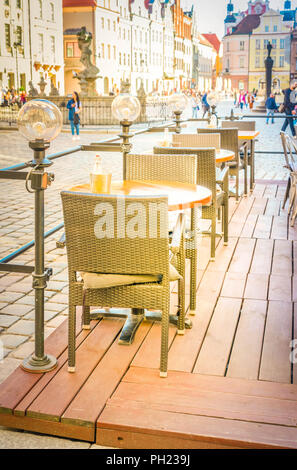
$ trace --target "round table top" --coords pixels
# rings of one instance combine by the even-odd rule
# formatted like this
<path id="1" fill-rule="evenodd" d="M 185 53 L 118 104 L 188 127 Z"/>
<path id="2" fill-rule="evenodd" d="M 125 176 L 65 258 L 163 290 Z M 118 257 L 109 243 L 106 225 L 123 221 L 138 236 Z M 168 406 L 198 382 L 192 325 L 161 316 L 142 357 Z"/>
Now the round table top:
<path id="1" fill-rule="evenodd" d="M 243 131 L 239 130 L 238 133 L 238 139 L 241 140 L 254 140 L 255 138 L 259 136 L 260 132 L 258 131 Z"/>
<path id="2" fill-rule="evenodd" d="M 109 194 L 114 195 L 137 196 L 164 196 L 168 197 L 168 211 L 174 211 L 188 209 L 195 207 L 198 204 L 206 205 L 210 203 L 212 198 L 212 194 L 210 190 L 202 186 L 190 184 L 166 181 L 112 181 L 111 186 L 111 191 Z M 83 184 L 72 187 L 69 191 L 82 192 L 90 192 L 90 184 Z"/>
<path id="3" fill-rule="evenodd" d="M 217 149 L 216 152 L 216 163 L 221 163 L 234 160 L 235 154 L 233 151 L 225 149 Z"/>

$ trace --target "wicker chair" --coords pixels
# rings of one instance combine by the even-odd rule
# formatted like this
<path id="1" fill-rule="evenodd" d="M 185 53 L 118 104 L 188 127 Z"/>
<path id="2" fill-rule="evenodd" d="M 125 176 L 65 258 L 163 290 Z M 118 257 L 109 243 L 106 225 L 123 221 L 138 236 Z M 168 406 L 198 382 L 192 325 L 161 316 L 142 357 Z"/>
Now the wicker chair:
<path id="1" fill-rule="evenodd" d="M 235 153 L 235 157 L 233 161 L 226 163 L 230 170 L 230 175 L 236 177 L 236 190 L 235 195 L 237 203 L 239 200 L 239 174 L 240 170 L 244 170 L 244 195 L 246 196 L 248 191 L 247 187 L 248 187 L 247 181 L 248 161 L 247 144 L 243 144 L 244 154 L 244 158 L 241 160 L 238 148 L 238 129 L 234 128 L 227 129 L 217 128 L 213 129 L 209 128 L 196 129 L 198 133 L 220 133 L 221 137 L 221 147 L 232 151 Z"/>
<path id="2" fill-rule="evenodd" d="M 297 192 L 296 188 L 297 178 L 297 163 L 294 158 L 293 151 L 297 152 L 297 147 L 295 141 L 288 135 L 281 131 L 281 139 L 283 147 L 285 159 L 285 163 L 284 167 L 290 171 L 285 195 L 282 208 L 284 209 L 287 201 L 289 198 L 288 214 L 290 215 L 292 210 L 291 222 L 292 227 L 293 226 L 297 215 Z"/>
<path id="3" fill-rule="evenodd" d="M 215 134 L 203 134 L 199 135 L 195 134 L 172 134 L 172 143 L 174 147 L 189 147 L 208 148 L 212 148 L 221 149 L 221 137 L 219 133 Z"/>
<path id="4" fill-rule="evenodd" d="M 226 120 L 222 121 L 221 120 L 221 124 L 222 128 L 237 128 L 238 130 L 245 131 L 255 131 L 256 129 L 256 121 L 252 121 L 248 120 L 249 121 L 224 121 Z"/>
<path id="5" fill-rule="evenodd" d="M 181 156 L 185 154 L 195 154 L 197 159 L 197 171 L 195 183 L 209 188 L 212 192 L 212 201 L 211 205 L 202 207 L 202 218 L 211 219 L 211 261 L 215 260 L 216 224 L 216 214 L 219 207 L 224 209 L 223 220 L 224 243 L 228 245 L 228 195 L 229 169 L 225 168 L 219 175 L 216 175 L 215 153 L 215 149 L 209 149 L 162 147 L 154 147 L 154 154 L 169 154 Z M 196 308 L 197 269 L 197 242 L 198 220 L 198 212 L 196 207 L 191 212 L 191 234 L 194 238 L 192 239 L 191 248 L 186 248 L 186 257 L 190 259 L 191 265 L 191 275 L 190 314 L 195 314 Z M 218 184 L 221 188 L 218 192 Z"/>
<path id="6" fill-rule="evenodd" d="M 64 217 L 69 276 L 69 325 L 68 372 L 75 372 L 75 338 L 76 306 L 83 306 L 83 322 L 87 329 L 90 322 L 90 306 L 96 306 L 162 310 L 161 352 L 160 377 L 167 377 L 169 312 L 170 302 L 170 265 L 168 229 L 168 203 L 165 197 L 119 197 L 69 192 L 61 192 Z M 129 213 L 129 206 L 133 205 L 133 217 L 136 207 L 140 206 L 146 223 L 142 224 L 141 236 L 126 236 L 127 225 L 131 217 Z M 175 254 L 184 242 L 183 214 L 179 215 L 178 232 L 173 233 L 172 250 Z M 123 285 L 121 281 L 110 287 L 97 280 L 97 277 L 106 279 L 107 274 L 117 278 L 129 275 L 133 277 L 134 284 Z M 151 234 L 149 219 L 151 215 L 152 205 L 156 205 L 158 215 L 154 220 L 157 229 L 154 238 Z M 110 219 L 101 224 L 97 217 L 102 214 L 110 214 Z M 96 287 L 87 281 L 87 276 L 92 279 L 96 275 Z M 102 228 L 105 224 L 107 236 L 102 236 Z M 77 279 L 78 273 L 82 275 L 83 281 Z M 120 198 L 122 204 L 117 204 Z M 102 286 L 97 286 L 97 282 Z"/>
<path id="7" fill-rule="evenodd" d="M 197 170 L 196 155 L 172 155 L 130 154 L 124 154 L 126 173 L 126 180 L 154 181 L 167 181 L 194 184 L 196 183 L 196 174 Z M 185 296 L 183 288 L 183 284 L 179 282 L 179 306 L 181 322 L 181 325 L 178 331 L 180 335 L 185 329 Z M 184 260 L 180 259 L 179 262 L 179 271 L 184 278 Z"/>

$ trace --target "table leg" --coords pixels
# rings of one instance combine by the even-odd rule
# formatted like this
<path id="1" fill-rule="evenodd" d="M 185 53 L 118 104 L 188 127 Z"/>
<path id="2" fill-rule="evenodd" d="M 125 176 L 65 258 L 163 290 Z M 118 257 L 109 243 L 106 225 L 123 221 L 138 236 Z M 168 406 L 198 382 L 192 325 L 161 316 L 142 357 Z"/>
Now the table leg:
<path id="1" fill-rule="evenodd" d="M 251 144 L 250 148 L 251 152 L 250 157 L 251 161 L 250 159 L 251 166 L 250 164 L 251 169 L 250 174 L 250 190 L 252 191 L 254 187 L 255 181 L 255 159 L 254 161 L 255 155 L 255 141 L 253 140 L 251 140 Z"/>
<path id="2" fill-rule="evenodd" d="M 98 310 L 93 310 L 89 317 L 93 320 L 99 319 L 103 317 L 106 318 L 126 318 L 119 340 L 119 344 L 124 345 L 131 345 L 133 342 L 136 333 L 143 320 L 154 321 L 161 322 L 162 318 L 162 313 L 157 311 L 150 311 L 142 309 L 102 309 Z M 177 327 L 178 321 L 178 315 L 170 315 L 169 322 Z M 191 320 L 187 319 L 185 321 L 185 329 L 192 329 L 192 324 Z"/>

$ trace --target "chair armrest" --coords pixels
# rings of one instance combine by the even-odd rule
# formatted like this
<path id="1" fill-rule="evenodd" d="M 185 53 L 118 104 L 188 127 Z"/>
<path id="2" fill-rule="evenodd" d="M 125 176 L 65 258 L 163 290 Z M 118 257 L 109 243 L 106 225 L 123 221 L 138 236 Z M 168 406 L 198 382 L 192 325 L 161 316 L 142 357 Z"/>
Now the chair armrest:
<path id="1" fill-rule="evenodd" d="M 172 239 L 170 245 L 170 250 L 171 252 L 170 257 L 170 261 L 174 256 L 174 254 L 178 253 L 180 250 L 181 245 L 183 242 L 184 237 L 185 233 L 185 215 L 184 213 L 180 213 L 178 217 L 177 221 L 172 233 Z"/>
<path id="2" fill-rule="evenodd" d="M 226 180 L 228 181 L 229 171 L 229 167 L 225 167 L 217 176 L 216 183 L 220 185 L 223 185 Z"/>
<path id="3" fill-rule="evenodd" d="M 59 248 L 65 248 L 66 244 L 66 242 L 65 233 L 63 233 L 60 239 L 58 239 L 60 240 L 56 242 L 56 247 Z"/>

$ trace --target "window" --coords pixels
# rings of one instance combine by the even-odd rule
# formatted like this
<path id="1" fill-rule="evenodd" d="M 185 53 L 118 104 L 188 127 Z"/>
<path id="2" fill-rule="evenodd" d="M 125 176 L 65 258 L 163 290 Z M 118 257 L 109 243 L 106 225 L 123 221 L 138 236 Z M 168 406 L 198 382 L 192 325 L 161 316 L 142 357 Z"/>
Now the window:
<path id="1" fill-rule="evenodd" d="M 284 49 L 285 47 L 285 40 L 284 39 L 280 39 L 280 49 Z"/>
<path id="2" fill-rule="evenodd" d="M 21 0 L 17 0 L 16 3 L 16 7 L 20 9 L 22 8 L 22 1 Z"/>
<path id="3" fill-rule="evenodd" d="M 297 70 L 297 59 L 296 61 L 296 72 Z"/>
<path id="4" fill-rule="evenodd" d="M 279 65 L 280 67 L 284 67 L 284 56 L 280 56 L 279 59 Z"/>
<path id="5" fill-rule="evenodd" d="M 127 30 L 123 29 L 123 38 L 125 41 L 126 37 L 126 31 Z"/>
<path id="6" fill-rule="evenodd" d="M 22 27 L 21 26 L 17 26 L 16 29 L 16 42 L 18 45 L 22 45 L 23 41 L 22 40 L 23 35 L 22 31 Z"/>
<path id="7" fill-rule="evenodd" d="M 26 87 L 26 77 L 25 73 L 21 73 L 20 76 L 20 87 L 24 89 L 25 91 Z"/>
<path id="8" fill-rule="evenodd" d="M 9 0 L 4 0 L 4 4 L 5 6 L 9 6 Z"/>
<path id="9" fill-rule="evenodd" d="M 38 36 L 38 50 L 39 54 L 43 55 L 44 45 L 44 39 L 43 34 L 39 33 Z"/>
<path id="10" fill-rule="evenodd" d="M 10 28 L 10 24 L 5 24 L 5 43 L 7 48 L 11 47 L 11 37 Z"/>
<path id="11" fill-rule="evenodd" d="M 277 28 L 278 30 L 277 25 L 274 25 L 273 27 L 273 31 L 276 32 L 277 32 Z"/>
<path id="12" fill-rule="evenodd" d="M 101 47 L 101 55 L 104 60 L 105 57 L 104 42 L 103 44 L 102 42 Z"/>
<path id="13" fill-rule="evenodd" d="M 240 50 L 243 51 L 244 50 L 245 42 L 244 41 L 240 41 Z"/>
<path id="14" fill-rule="evenodd" d="M 261 47 L 261 40 L 257 39 L 256 42 L 256 48 L 258 51 Z"/>
<path id="15" fill-rule="evenodd" d="M 240 68 L 244 68 L 244 57 L 240 57 L 239 60 L 239 64 Z"/>
<path id="16" fill-rule="evenodd" d="M 39 10 L 39 18 L 42 19 L 43 15 L 43 9 L 42 0 L 38 0 Z"/>
<path id="17" fill-rule="evenodd" d="M 111 24 L 110 19 L 107 20 L 108 30 L 110 30 Z"/>
<path id="18" fill-rule="evenodd" d="M 113 46 L 113 55 L 115 61 L 116 59 L 116 46 Z"/>
<path id="19" fill-rule="evenodd" d="M 275 50 L 277 47 L 277 40 L 276 39 L 272 39 L 272 46 Z"/>
<path id="20" fill-rule="evenodd" d="M 104 28 L 104 17 L 102 17 L 101 20 L 101 26 L 103 30 Z"/>
<path id="21" fill-rule="evenodd" d="M 56 51 L 55 40 L 55 36 L 51 36 L 50 39 L 50 48 L 52 56 L 53 62 L 55 62 L 55 55 Z"/>
<path id="22" fill-rule="evenodd" d="M 265 26 L 265 32 L 269 32 L 269 26 Z"/>
<path id="23" fill-rule="evenodd" d="M 50 7 L 51 21 L 55 21 L 55 13 L 54 4 L 52 3 L 50 3 Z"/>
<path id="24" fill-rule="evenodd" d="M 267 46 L 269 41 L 268 40 L 264 40 L 264 49 L 267 49 Z"/>
<path id="25" fill-rule="evenodd" d="M 260 57 L 258 56 L 256 56 L 255 61 L 255 67 L 258 68 L 260 67 Z"/>
<path id="26" fill-rule="evenodd" d="M 116 23 L 117 22 L 113 21 L 113 27 L 114 33 L 116 30 Z"/>
<path id="27" fill-rule="evenodd" d="M 109 59 L 111 59 L 111 49 L 109 44 L 107 47 L 108 60 Z"/>
<path id="28" fill-rule="evenodd" d="M 126 63 L 126 55 L 124 52 L 123 57 L 123 64 L 125 67 Z"/>

